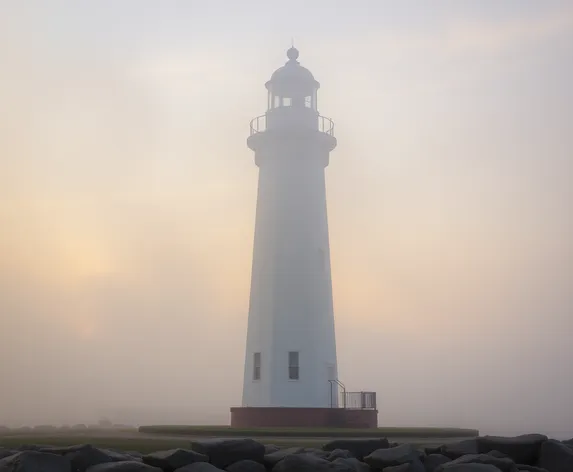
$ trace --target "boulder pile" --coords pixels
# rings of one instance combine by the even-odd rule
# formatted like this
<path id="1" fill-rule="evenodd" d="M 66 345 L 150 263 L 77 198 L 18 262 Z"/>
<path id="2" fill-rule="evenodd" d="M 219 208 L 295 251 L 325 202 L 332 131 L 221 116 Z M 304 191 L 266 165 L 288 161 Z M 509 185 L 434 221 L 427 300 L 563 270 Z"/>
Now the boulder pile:
<path id="1" fill-rule="evenodd" d="M 321 449 L 305 448 L 281 448 L 245 438 L 199 440 L 191 442 L 189 449 L 177 449 L 144 454 L 132 451 L 121 452 L 98 448 L 87 444 L 64 447 L 54 447 L 27 445 L 14 450 L 0 448 L 0 472 L 258 472 L 514 472 L 573 472 L 573 440 L 563 442 L 550 439 L 542 435 L 533 434 L 514 437 L 484 436 L 421 450 L 409 444 L 394 444 L 385 439 L 338 439 L 325 444 Z"/>

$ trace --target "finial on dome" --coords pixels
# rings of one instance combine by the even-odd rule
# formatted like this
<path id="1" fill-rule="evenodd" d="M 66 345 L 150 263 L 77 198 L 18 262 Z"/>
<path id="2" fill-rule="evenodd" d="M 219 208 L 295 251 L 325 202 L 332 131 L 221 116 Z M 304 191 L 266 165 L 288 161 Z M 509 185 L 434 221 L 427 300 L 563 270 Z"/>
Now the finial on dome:
<path id="1" fill-rule="evenodd" d="M 290 47 L 287 52 L 287 56 L 290 60 L 295 61 L 298 59 L 299 55 L 299 51 L 293 46 Z"/>

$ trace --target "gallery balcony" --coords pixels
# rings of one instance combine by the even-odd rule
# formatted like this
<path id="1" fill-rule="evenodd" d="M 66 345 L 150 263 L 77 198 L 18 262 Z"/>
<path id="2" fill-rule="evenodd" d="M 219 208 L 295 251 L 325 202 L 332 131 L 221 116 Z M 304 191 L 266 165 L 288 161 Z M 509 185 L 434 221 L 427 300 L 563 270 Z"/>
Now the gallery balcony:
<path id="1" fill-rule="evenodd" d="M 286 141 L 290 143 L 307 143 L 309 139 L 314 141 L 327 153 L 331 151 L 336 147 L 337 141 L 334 135 L 334 122 L 329 118 L 320 115 L 310 110 L 303 113 L 293 113 L 292 109 L 285 107 L 281 109 L 275 109 L 251 120 L 250 125 L 250 133 L 246 144 L 254 151 L 266 149 L 269 144 L 273 146 Z M 306 144 L 304 148 L 309 149 Z M 315 149 L 312 145 L 310 149 Z"/>
<path id="2" fill-rule="evenodd" d="M 250 136 L 276 128 L 314 129 L 319 132 L 327 134 L 329 136 L 334 137 L 334 123 L 332 119 L 319 115 L 315 115 L 305 123 L 300 120 L 298 116 L 296 120 L 283 119 L 274 119 L 275 117 L 270 118 L 267 113 L 251 119 L 250 126 Z"/>

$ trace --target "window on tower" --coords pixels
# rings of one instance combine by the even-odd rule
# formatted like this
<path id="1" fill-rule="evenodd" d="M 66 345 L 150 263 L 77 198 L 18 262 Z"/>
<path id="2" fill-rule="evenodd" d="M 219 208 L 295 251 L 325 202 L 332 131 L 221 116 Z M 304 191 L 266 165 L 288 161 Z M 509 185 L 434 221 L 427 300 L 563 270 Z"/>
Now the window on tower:
<path id="1" fill-rule="evenodd" d="M 289 380 L 299 380 L 299 351 L 290 351 L 288 357 L 288 368 Z"/>
<path id="2" fill-rule="evenodd" d="M 292 99 L 289 97 L 283 97 L 283 106 L 288 107 L 292 106 Z"/>
<path id="3" fill-rule="evenodd" d="M 260 352 L 256 352 L 253 356 L 253 380 L 260 380 L 261 378 L 261 354 Z"/>
<path id="4" fill-rule="evenodd" d="M 310 96 L 306 96 L 305 99 L 305 107 L 310 108 L 312 108 L 312 97 Z"/>

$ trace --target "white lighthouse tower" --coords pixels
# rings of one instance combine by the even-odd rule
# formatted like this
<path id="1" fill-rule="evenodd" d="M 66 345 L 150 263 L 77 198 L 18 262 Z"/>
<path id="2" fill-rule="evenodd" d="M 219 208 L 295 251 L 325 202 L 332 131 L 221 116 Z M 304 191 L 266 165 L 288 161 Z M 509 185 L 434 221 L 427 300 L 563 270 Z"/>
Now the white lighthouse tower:
<path id="1" fill-rule="evenodd" d="M 298 63 L 299 52 L 292 48 L 287 51 L 288 60 L 284 66 L 275 71 L 266 85 L 268 92 L 268 108 L 265 114 L 253 120 L 248 145 L 255 153 L 255 162 L 259 169 L 258 191 L 242 407 L 332 408 L 338 403 L 337 367 L 325 182 L 325 168 L 329 162 L 329 154 L 337 144 L 331 120 L 320 116 L 317 105 L 317 92 L 319 85 L 309 70 Z"/>

